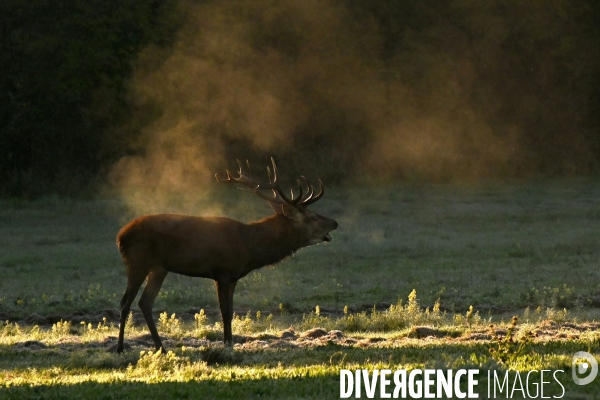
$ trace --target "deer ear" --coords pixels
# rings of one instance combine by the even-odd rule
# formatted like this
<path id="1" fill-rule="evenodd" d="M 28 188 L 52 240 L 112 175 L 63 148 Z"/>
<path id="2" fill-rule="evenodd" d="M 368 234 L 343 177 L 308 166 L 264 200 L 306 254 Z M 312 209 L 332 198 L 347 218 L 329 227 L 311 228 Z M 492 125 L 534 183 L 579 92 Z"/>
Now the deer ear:
<path id="1" fill-rule="evenodd" d="M 300 211 L 294 207 L 289 205 L 282 205 L 283 215 L 287 218 L 295 221 L 299 221 L 302 219 L 302 215 Z"/>

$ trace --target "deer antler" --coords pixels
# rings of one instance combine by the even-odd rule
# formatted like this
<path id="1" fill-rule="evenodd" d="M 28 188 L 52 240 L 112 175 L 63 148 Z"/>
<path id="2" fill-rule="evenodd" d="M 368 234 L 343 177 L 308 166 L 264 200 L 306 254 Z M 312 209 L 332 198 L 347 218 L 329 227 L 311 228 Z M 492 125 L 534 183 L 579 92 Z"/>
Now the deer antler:
<path id="1" fill-rule="evenodd" d="M 262 198 L 272 203 L 281 205 L 304 206 L 312 203 L 320 198 L 323 186 L 321 182 L 321 193 L 315 197 L 313 197 L 314 190 L 303 176 L 301 178 L 303 182 L 308 188 L 308 193 L 304 195 L 300 179 L 297 180 L 299 191 L 299 195 L 295 197 L 293 189 L 291 191 L 291 198 L 287 197 L 284 193 L 278 181 L 278 171 L 274 160 L 271 156 L 272 170 L 271 176 L 271 169 L 267 167 L 269 182 L 258 182 L 249 177 L 244 171 L 242 163 L 238 160 L 236 160 L 239 166 L 238 177 L 234 177 L 229 170 L 226 170 L 227 178 L 224 179 L 215 174 L 217 181 L 221 183 L 240 183 L 248 187 L 248 190 L 253 192 Z M 260 190 L 272 190 L 273 196 L 265 194 Z"/>
<path id="2" fill-rule="evenodd" d="M 305 196 L 305 198 L 300 201 L 301 205 L 305 207 L 317 201 L 323 196 L 324 192 L 324 186 L 321 180 L 319 179 L 318 179 L 320 186 L 320 190 L 318 194 L 314 195 L 314 189 L 313 185 L 309 186 L 309 190 Z M 308 185 L 305 178 L 303 177 L 302 177 L 305 183 Z"/>

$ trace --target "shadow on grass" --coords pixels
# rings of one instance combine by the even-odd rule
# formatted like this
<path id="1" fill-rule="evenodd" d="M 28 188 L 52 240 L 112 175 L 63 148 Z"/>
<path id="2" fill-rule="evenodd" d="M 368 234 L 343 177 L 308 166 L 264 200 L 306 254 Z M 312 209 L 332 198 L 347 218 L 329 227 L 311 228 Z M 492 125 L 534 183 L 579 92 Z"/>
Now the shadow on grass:
<path id="1" fill-rule="evenodd" d="M 234 374 L 228 379 L 191 380 L 184 382 L 171 382 L 149 383 L 116 380 L 109 383 L 87 382 L 65 385 L 56 384 L 33 386 L 14 386 L 7 388 L 0 388 L 0 398 L 8 400 L 17 399 L 144 399 L 329 399 L 340 398 L 340 370 L 323 374 L 307 375 L 290 378 L 237 379 Z M 570 378 L 571 371 L 567 368 L 560 377 L 561 384 L 546 381 L 545 398 L 564 398 L 597 399 L 599 389 L 597 385 L 575 386 Z M 479 394 L 479 398 L 533 398 L 519 395 L 526 393 L 517 387 L 516 393 L 511 392 L 511 382 L 515 382 L 516 372 L 509 372 L 508 385 L 502 389 L 498 388 L 497 396 L 487 397 L 488 391 L 494 393 L 494 381 L 486 379 L 489 373 L 485 370 L 481 370 L 475 392 Z M 532 393 L 539 394 L 539 381 L 528 386 Z M 380 386 L 376 385 L 375 398 L 380 398 Z M 387 391 L 390 395 L 395 387 L 393 381 Z M 461 382 L 461 391 L 466 392 L 465 382 Z M 362 398 L 367 398 L 363 384 Z M 504 371 L 499 375 L 504 377 Z M 522 373 L 523 380 L 526 374 Z M 448 397 L 435 397 L 445 399 Z M 354 394 L 350 397 L 355 398 Z"/>
<path id="2" fill-rule="evenodd" d="M 0 398 L 5 399 L 87 399 L 251 399 L 255 398 L 271 399 L 318 398 L 324 399 L 339 398 L 339 375 L 291 378 L 246 380 L 238 380 L 234 379 L 227 381 L 210 380 L 183 382 L 149 383 L 125 382 L 104 383 L 88 382 L 73 385 L 23 386 L 0 389 Z"/>

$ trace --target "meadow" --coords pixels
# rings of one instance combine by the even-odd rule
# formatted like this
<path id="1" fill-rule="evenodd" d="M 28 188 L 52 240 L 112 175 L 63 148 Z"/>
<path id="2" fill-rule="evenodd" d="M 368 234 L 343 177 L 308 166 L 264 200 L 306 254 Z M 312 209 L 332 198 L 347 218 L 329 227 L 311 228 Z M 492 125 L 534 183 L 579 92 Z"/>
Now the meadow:
<path id="1" fill-rule="evenodd" d="M 169 274 L 153 308 L 169 354 L 155 355 L 143 318 L 134 305 L 126 333 L 127 352 L 115 355 L 118 304 L 126 285 L 124 268 L 115 244 L 116 232 L 131 218 L 146 210 L 111 197 L 83 200 L 44 198 L 34 201 L 0 200 L 0 319 L 0 387 L 0 398 L 282 398 L 339 398 L 340 369 L 480 368 L 485 383 L 484 371 L 528 371 L 532 369 L 564 370 L 565 398 L 597 398 L 600 394 L 600 378 L 586 386 L 575 385 L 571 379 L 571 356 L 582 349 L 600 357 L 600 246 L 600 182 L 591 178 L 469 185 L 373 185 L 329 188 L 323 199 L 310 208 L 340 222 L 332 242 L 304 249 L 278 265 L 257 270 L 238 283 L 234 300 L 234 350 L 222 348 L 218 306 L 213 282 Z M 173 206 L 162 211 L 218 215 L 249 221 L 269 215 L 271 209 L 258 198 L 231 188 L 198 195 L 198 202 L 173 200 Z M 512 337 L 506 338 L 513 314 L 520 317 Z M 561 387 L 551 387 L 548 393 L 560 396 Z"/>

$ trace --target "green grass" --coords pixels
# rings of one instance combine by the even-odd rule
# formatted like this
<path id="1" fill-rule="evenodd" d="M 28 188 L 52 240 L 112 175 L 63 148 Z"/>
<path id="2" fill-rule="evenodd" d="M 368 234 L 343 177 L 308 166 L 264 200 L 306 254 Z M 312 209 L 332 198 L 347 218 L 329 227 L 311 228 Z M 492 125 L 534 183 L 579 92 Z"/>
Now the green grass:
<path id="1" fill-rule="evenodd" d="M 574 352 L 584 349 L 599 355 L 600 333 L 596 330 L 584 331 L 566 340 L 535 340 L 526 344 L 526 352 L 508 361 L 503 361 L 493 356 L 488 348 L 503 345 L 468 338 L 473 334 L 487 331 L 476 318 L 470 327 L 456 322 L 456 316 L 440 315 L 433 317 L 409 304 L 364 316 L 367 321 L 376 324 L 383 316 L 411 323 L 429 321 L 439 326 L 440 337 L 416 338 L 410 331 L 370 332 L 356 332 L 335 340 L 330 337 L 312 339 L 301 335 L 294 341 L 267 338 L 265 333 L 248 337 L 248 341 L 231 349 L 223 348 L 221 344 L 203 340 L 209 331 L 219 329 L 218 325 L 181 325 L 175 318 L 163 317 L 159 328 L 171 350 L 165 355 L 147 351 L 149 340 L 141 327 L 128 327 L 128 338 L 133 347 L 120 356 L 110 349 L 117 331 L 115 326 L 107 324 L 73 326 L 61 323 L 47 329 L 6 324 L 0 335 L 0 376 L 7 384 L 0 388 L 0 398 L 141 398 L 179 397 L 239 398 L 337 398 L 339 394 L 339 369 L 384 369 L 471 368 L 480 369 L 480 393 L 485 394 L 487 370 L 512 370 L 511 374 L 537 369 L 563 370 L 561 382 L 569 396 L 577 395 L 581 398 L 595 398 L 598 386 L 577 387 L 569 378 L 571 357 Z M 271 326 L 265 330 L 262 322 L 247 316 L 248 321 L 237 320 L 234 329 L 239 335 L 259 326 L 269 334 L 276 336 L 278 329 Z M 299 323 L 299 327 L 334 323 L 351 317 L 329 318 L 313 314 L 312 320 Z M 515 336 L 518 343 L 534 325 L 543 326 L 538 319 L 535 324 L 524 324 Z M 560 395 L 562 389 L 556 384 L 547 386 L 546 394 Z M 556 332 L 569 332 L 566 324 Z M 278 317 L 270 322 L 282 325 Z"/>
<path id="2" fill-rule="evenodd" d="M 474 304 L 479 310 L 515 309 L 527 307 L 562 307 L 589 306 L 600 289 L 600 269 L 595 267 L 600 255 L 600 213 L 596 204 L 600 195 L 600 183 L 584 181 L 491 186 L 487 187 L 407 186 L 331 189 L 323 200 L 312 208 L 336 219 L 341 223 L 332 243 L 304 249 L 279 265 L 262 269 L 241 280 L 236 290 L 235 307 L 239 310 L 277 310 L 280 303 L 289 308 L 308 310 L 316 306 L 341 309 L 346 305 L 393 303 L 416 288 L 424 305 L 432 305 L 440 297 L 443 309 L 462 311 Z M 3 312 L 23 316 L 33 313 L 61 313 L 80 309 L 94 313 L 108 307 L 116 308 L 125 286 L 124 268 L 114 242 L 117 230 L 135 213 L 116 200 L 78 201 L 48 199 L 30 203 L 6 202 L 0 203 L 0 268 L 3 278 L 0 284 L 0 302 Z M 170 274 L 156 303 L 157 308 L 174 312 L 196 308 L 218 308 L 213 284 L 209 280 L 187 278 Z M 219 213 L 248 221 L 270 214 L 268 206 L 254 196 L 230 190 L 217 194 L 226 201 Z M 204 198 L 194 207 L 187 206 L 185 211 L 201 214 L 203 209 L 215 207 L 211 198 Z"/>
<path id="3" fill-rule="evenodd" d="M 304 249 L 275 267 L 258 270 L 239 282 L 235 293 L 236 335 L 268 338 L 266 347 L 239 346 L 229 355 L 216 364 L 205 361 L 221 335 L 214 286 L 210 281 L 169 274 L 153 309 L 185 317 L 177 326 L 164 322 L 161 329 L 174 358 L 152 362 L 138 354 L 150 346 L 146 327 L 137 319 L 125 338 L 134 347 L 120 357 L 110 352 L 117 323 L 104 310 L 116 309 L 126 283 L 124 268 L 114 242 L 118 229 L 132 217 L 148 211 L 180 212 L 228 216 L 249 222 L 269 214 L 269 207 L 256 196 L 218 186 L 212 194 L 189 193 L 189 198 L 166 203 L 177 205 L 163 208 L 149 202 L 133 207 L 131 203 L 109 198 L 87 201 L 48 198 L 32 202 L 4 199 L 0 204 L 0 319 L 20 320 L 3 326 L 0 352 L 0 398 L 65 398 L 182 397 L 228 398 L 234 396 L 270 398 L 339 398 L 339 371 L 343 364 L 350 368 L 457 368 L 464 365 L 485 368 L 507 368 L 491 358 L 488 342 L 468 340 L 471 330 L 486 331 L 488 322 L 507 324 L 513 314 L 519 315 L 526 328 L 533 329 L 545 320 L 582 324 L 599 320 L 600 288 L 600 207 L 600 183 L 592 179 L 469 186 L 421 185 L 332 188 L 313 209 L 340 222 L 332 243 Z M 565 369 L 570 377 L 570 357 L 575 351 L 589 349 L 598 357 L 598 337 L 591 334 L 540 339 L 511 368 L 523 371 L 535 367 Z M 338 329 L 358 342 L 351 345 L 329 344 L 289 347 L 267 346 L 289 325 L 299 332 L 319 326 L 329 330 Z M 34 326 L 30 315 L 85 319 L 86 324 Z M 448 333 L 434 340 L 413 339 L 410 328 L 423 324 Z M 600 395 L 599 381 L 582 388 L 570 383 L 567 393 L 591 397 Z M 418 296 L 418 310 L 410 314 L 408 296 L 414 288 Z M 199 327 L 191 317 L 203 308 L 209 317 Z M 466 313 L 472 304 L 476 312 L 477 321 L 468 320 Z M 22 346 L 27 340 L 42 342 L 42 348 Z M 384 339 L 372 345 L 361 345 L 368 338 Z M 432 310 L 439 299 L 438 315 Z"/>

